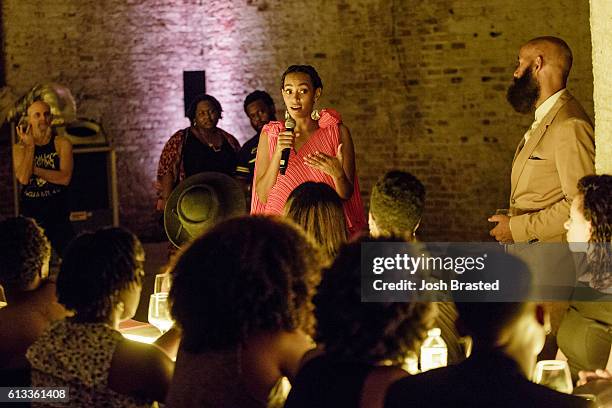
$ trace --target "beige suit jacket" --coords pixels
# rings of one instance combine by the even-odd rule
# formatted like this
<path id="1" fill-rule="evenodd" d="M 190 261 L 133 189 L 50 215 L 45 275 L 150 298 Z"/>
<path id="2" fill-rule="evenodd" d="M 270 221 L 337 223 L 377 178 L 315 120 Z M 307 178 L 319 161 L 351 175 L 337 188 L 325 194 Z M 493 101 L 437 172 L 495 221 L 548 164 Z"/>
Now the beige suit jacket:
<path id="1" fill-rule="evenodd" d="M 584 176 L 595 173 L 594 164 L 595 150 L 593 124 L 579 103 L 568 91 L 564 91 L 537 128 L 533 130 L 527 143 L 522 139 L 515 153 L 512 167 L 511 182 L 510 208 L 512 216 L 510 220 L 510 228 L 515 242 L 526 242 L 536 240 L 543 242 L 555 242 L 564 241 L 565 235 L 564 222 L 568 219 L 571 202 L 577 192 L 577 181 Z"/>

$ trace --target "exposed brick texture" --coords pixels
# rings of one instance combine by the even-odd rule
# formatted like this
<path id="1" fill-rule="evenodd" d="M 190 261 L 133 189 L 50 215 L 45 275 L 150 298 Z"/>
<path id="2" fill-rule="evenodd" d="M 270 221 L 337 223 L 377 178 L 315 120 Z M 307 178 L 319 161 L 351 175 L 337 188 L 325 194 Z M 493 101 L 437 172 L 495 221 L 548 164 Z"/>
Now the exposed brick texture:
<path id="1" fill-rule="evenodd" d="M 408 169 L 424 181 L 428 190 L 426 215 L 422 223 L 421 237 L 428 240 L 488 240 L 487 216 L 497 208 L 507 207 L 511 161 L 516 145 L 533 118 L 516 114 L 505 101 L 505 90 L 511 78 L 519 46 L 534 35 L 557 35 L 567 40 L 575 55 L 569 88 L 593 115 L 593 82 L 588 2 L 571 0 L 548 1 L 514 0 L 361 1 L 197 0 L 172 2 L 136 0 L 70 0 L 42 1 L 4 0 L 2 4 L 7 85 L 22 94 L 37 82 L 54 81 L 70 87 L 77 99 L 79 115 L 100 120 L 114 139 L 118 152 L 119 186 L 122 224 L 147 237 L 154 233 L 152 182 L 161 148 L 172 132 L 188 124 L 182 116 L 182 70 L 206 69 L 208 92 L 220 100 L 225 110 L 220 126 L 244 141 L 253 133 L 241 107 L 244 96 L 255 88 L 270 90 L 281 112 L 279 76 L 290 63 L 310 63 L 318 68 L 325 86 L 321 106 L 339 109 L 355 140 L 358 170 L 366 203 L 372 183 L 388 168 Z M 1 210 L 6 212 L 10 186 L 7 149 L 2 156 Z"/>

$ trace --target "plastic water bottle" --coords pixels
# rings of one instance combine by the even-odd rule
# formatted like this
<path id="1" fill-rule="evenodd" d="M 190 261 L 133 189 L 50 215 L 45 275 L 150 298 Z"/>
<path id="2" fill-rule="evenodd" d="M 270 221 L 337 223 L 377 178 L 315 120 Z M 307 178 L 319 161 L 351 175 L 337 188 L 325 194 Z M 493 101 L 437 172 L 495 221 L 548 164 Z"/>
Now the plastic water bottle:
<path id="1" fill-rule="evenodd" d="M 441 336 L 441 330 L 438 328 L 433 328 L 428 331 L 428 336 L 421 347 L 421 355 L 420 357 L 421 371 L 424 372 L 435 368 L 447 366 L 447 357 L 448 353 L 446 344 Z"/>

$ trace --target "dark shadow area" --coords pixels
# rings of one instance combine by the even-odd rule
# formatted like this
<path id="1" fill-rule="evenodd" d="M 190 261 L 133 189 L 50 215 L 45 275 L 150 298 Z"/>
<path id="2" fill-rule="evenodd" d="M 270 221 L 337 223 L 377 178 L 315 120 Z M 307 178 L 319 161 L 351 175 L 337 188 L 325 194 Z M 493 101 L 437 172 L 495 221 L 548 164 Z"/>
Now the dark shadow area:
<path id="1" fill-rule="evenodd" d="M 0 9 L 0 38 L 2 39 L 0 43 L 0 87 L 4 87 L 6 85 L 5 64 L 6 63 L 5 56 L 5 37 L 4 32 L 3 15 L 1 7 Z"/>

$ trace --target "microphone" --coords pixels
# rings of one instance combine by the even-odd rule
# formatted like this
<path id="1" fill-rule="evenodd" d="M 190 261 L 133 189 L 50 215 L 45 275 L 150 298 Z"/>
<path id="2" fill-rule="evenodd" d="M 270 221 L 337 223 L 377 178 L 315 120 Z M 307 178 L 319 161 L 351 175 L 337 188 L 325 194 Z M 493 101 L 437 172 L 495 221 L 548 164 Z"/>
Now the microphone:
<path id="1" fill-rule="evenodd" d="M 285 175 L 288 165 L 291 148 L 286 148 L 282 150 L 279 170 L 281 175 Z M 296 124 L 295 120 L 289 116 L 285 121 L 285 126 L 286 130 L 291 131 L 295 128 Z"/>

